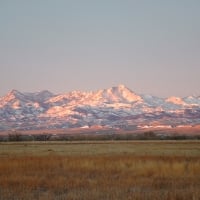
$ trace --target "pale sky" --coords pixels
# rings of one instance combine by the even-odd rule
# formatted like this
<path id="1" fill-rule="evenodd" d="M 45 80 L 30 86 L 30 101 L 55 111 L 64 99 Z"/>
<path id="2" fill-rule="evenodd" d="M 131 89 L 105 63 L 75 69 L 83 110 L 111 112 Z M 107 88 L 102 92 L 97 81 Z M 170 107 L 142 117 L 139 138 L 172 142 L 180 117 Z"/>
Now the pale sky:
<path id="1" fill-rule="evenodd" d="M 4 95 L 11 90 L 15 89 L 25 92 L 34 92 L 46 89 L 55 93 L 68 92 L 72 90 L 79 90 L 88 91 L 108 88 L 120 84 L 124 84 L 137 93 L 143 93 L 155 95 L 162 97 L 174 96 L 200 95 L 200 0 L 194 0 L 0 0 L 0 96 Z"/>

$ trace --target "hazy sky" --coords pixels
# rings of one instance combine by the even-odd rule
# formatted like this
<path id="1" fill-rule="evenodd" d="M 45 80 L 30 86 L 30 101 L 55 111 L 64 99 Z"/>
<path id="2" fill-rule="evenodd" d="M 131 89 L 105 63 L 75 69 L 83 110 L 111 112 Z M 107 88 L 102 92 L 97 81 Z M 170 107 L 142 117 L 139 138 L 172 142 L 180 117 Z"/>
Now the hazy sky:
<path id="1" fill-rule="evenodd" d="M 107 88 L 122 83 L 137 93 L 147 93 L 163 97 L 175 95 L 177 96 L 200 95 L 200 0 L 195 0 L 0 0 L 0 97 L 14 88 L 24 92 L 33 92 L 47 89 L 55 93 L 67 92 L 73 90 L 82 90 L 86 91 Z"/>

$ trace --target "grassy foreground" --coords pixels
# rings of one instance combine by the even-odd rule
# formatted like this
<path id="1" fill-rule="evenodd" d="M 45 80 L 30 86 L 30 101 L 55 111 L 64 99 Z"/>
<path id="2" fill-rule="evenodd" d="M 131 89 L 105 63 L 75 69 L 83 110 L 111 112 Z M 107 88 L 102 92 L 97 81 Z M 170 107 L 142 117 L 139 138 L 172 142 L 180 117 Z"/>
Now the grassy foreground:
<path id="1" fill-rule="evenodd" d="M 179 200 L 196 200 L 200 199 L 200 142 L 196 141 L 181 141 L 177 142 L 173 141 L 156 141 L 135 142 L 109 142 L 105 143 L 101 142 L 68 143 L 64 142 L 50 143 L 0 143 L 0 200 L 21 200 L 30 199 L 49 200 L 53 199 L 58 200 L 66 199 L 73 200 L 123 200 L 132 199 Z"/>

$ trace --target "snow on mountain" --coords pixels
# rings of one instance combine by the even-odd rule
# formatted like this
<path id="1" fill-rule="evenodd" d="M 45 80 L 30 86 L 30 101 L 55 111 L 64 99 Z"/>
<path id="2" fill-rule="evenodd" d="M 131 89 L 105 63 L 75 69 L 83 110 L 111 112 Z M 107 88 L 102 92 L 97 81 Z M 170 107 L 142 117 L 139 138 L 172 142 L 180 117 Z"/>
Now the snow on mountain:
<path id="1" fill-rule="evenodd" d="M 0 130 L 15 129 L 27 129 L 58 128 L 90 126 L 96 125 L 114 127 L 122 127 L 135 126 L 154 123 L 162 124 L 166 125 L 195 124 L 200 122 L 200 98 L 191 96 L 183 98 L 175 97 L 166 98 L 166 99 L 144 94 L 140 95 L 135 93 L 124 85 L 119 85 L 113 87 L 92 92 L 73 91 L 68 93 L 55 95 L 46 90 L 40 92 L 30 93 L 23 93 L 16 90 L 13 90 L 3 97 L 0 98 Z"/>
<path id="2" fill-rule="evenodd" d="M 142 99 L 139 95 L 136 94 L 132 91 L 123 85 L 118 85 L 120 86 L 110 88 L 108 89 L 103 90 L 102 93 L 103 96 L 108 102 L 113 103 L 117 103 L 121 102 L 128 103 L 139 101 L 143 100 Z"/>
<path id="3" fill-rule="evenodd" d="M 16 105 L 15 104 L 25 103 L 26 101 L 24 94 L 16 90 L 12 90 L 12 91 L 8 93 L 8 94 L 1 98 L 0 99 L 0 107 L 2 107 L 6 105 L 12 104 Z"/>
<path id="4" fill-rule="evenodd" d="M 133 102 L 140 101 L 142 100 L 140 96 L 135 94 L 129 89 L 127 88 L 123 85 L 118 86 L 107 89 L 99 90 L 95 92 L 87 92 L 73 91 L 69 93 L 65 94 L 62 94 L 49 99 L 46 103 L 49 103 L 56 106 L 64 104 L 71 105 L 77 104 L 90 105 L 99 105 L 104 103 L 108 104 L 115 103 L 129 103 Z"/>
<path id="5" fill-rule="evenodd" d="M 45 111 L 45 109 L 43 106 L 43 102 L 49 98 L 53 96 L 53 94 L 47 91 L 38 92 L 34 93 L 23 93 L 16 90 L 13 90 L 0 99 L 0 110 L 1 112 L 0 119 L 2 118 L 5 120 L 9 120 L 18 121 L 16 120 L 27 118 L 27 120 L 31 119 L 35 117 L 38 117 L 39 114 Z"/>
<path id="6" fill-rule="evenodd" d="M 19 106 L 21 105 L 22 106 L 25 104 L 31 103 L 30 104 L 34 103 L 43 102 L 50 98 L 54 96 L 53 94 L 48 91 L 44 91 L 33 93 L 22 93 L 16 90 L 12 90 L 12 91 L 8 93 L 8 94 L 1 98 L 0 99 L 0 107 L 2 107 L 6 105 L 10 105 L 11 107 L 12 103 L 14 106 L 15 104 Z"/>
<path id="7" fill-rule="evenodd" d="M 141 95 L 141 96 L 143 100 L 148 106 L 152 106 L 157 107 L 163 105 L 165 103 L 163 98 L 155 97 L 157 96 L 148 95 L 144 94 L 146 95 Z"/>
<path id="8" fill-rule="evenodd" d="M 32 93 L 23 93 L 26 97 L 28 99 L 32 101 L 42 102 L 46 101 L 51 98 L 55 96 L 55 95 L 47 90 L 43 90 L 43 91 Z"/>
<path id="9" fill-rule="evenodd" d="M 167 98 L 166 101 L 167 102 L 178 105 L 180 105 L 184 106 L 186 104 L 183 99 L 180 99 L 182 98 L 172 96 L 172 97 Z"/>
<path id="10" fill-rule="evenodd" d="M 187 104 L 200 106 L 200 97 L 189 96 L 182 99 L 187 103 Z"/>

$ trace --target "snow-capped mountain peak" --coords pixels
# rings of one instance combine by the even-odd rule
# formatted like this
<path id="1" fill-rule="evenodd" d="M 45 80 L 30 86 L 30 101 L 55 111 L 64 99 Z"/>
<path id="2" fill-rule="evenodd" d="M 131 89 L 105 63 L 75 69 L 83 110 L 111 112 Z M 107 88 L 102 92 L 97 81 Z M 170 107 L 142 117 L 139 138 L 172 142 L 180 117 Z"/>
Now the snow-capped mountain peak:
<path id="1" fill-rule="evenodd" d="M 167 98 L 166 101 L 167 102 L 179 105 L 185 105 L 186 103 L 182 100 L 184 99 L 177 97 L 174 96 Z"/>
<path id="2" fill-rule="evenodd" d="M 200 97 L 190 96 L 183 98 L 186 103 L 192 105 L 200 105 Z"/>
<path id="3" fill-rule="evenodd" d="M 25 92 L 27 93 L 23 93 L 26 97 L 28 99 L 32 101 L 42 102 L 46 101 L 51 98 L 55 96 L 55 95 L 47 90 L 45 90 L 41 91 L 32 93 Z"/>
<path id="4" fill-rule="evenodd" d="M 10 103 L 16 103 L 16 101 L 24 101 L 25 99 L 24 94 L 20 92 L 17 90 L 12 89 L 14 90 L 11 91 L 3 97 L 1 98 L 0 99 L 0 107 L 2 107 Z"/>
<path id="5" fill-rule="evenodd" d="M 103 96 L 108 100 L 111 102 L 120 102 L 129 103 L 139 101 L 143 100 L 142 99 L 139 95 L 135 94 L 135 93 L 125 86 L 121 84 L 120 85 L 112 87 L 108 89 L 105 89 L 103 93 Z"/>
<path id="6" fill-rule="evenodd" d="M 23 98 L 24 94 L 23 96 L 23 93 L 22 93 L 17 90 L 14 89 L 10 91 L 5 97 L 8 101 L 15 98 Z"/>

